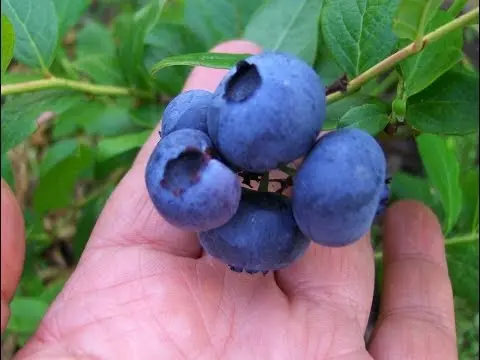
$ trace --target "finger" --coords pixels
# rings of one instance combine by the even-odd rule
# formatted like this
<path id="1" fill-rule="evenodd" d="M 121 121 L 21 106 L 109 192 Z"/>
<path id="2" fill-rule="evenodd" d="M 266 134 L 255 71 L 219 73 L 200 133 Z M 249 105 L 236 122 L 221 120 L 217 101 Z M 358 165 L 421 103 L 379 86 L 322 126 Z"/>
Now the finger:
<path id="1" fill-rule="evenodd" d="M 201 255 L 201 249 L 195 234 L 182 231 L 168 224 L 156 211 L 148 195 L 144 178 L 144 174 L 147 161 L 159 138 L 158 125 L 139 153 L 132 167 L 111 196 L 98 222 L 92 235 L 92 240 L 89 244 L 89 248 L 94 247 L 113 245 L 126 245 L 147 244 L 178 256 L 197 257 Z M 193 89 L 203 89 L 213 91 L 226 73 L 226 70 L 197 67 L 191 73 L 185 85 L 184 90 Z M 261 50 L 255 45 L 249 42 L 237 40 L 224 43 L 212 49 L 213 52 L 232 53 L 257 53 Z"/>
<path id="2" fill-rule="evenodd" d="M 1 179 L 1 269 L 1 330 L 4 330 L 8 320 L 9 314 L 8 304 L 11 300 L 14 294 L 19 281 L 23 266 L 25 246 L 25 238 L 23 216 L 20 208 L 13 194 L 5 181 Z"/>
<path id="3" fill-rule="evenodd" d="M 340 248 L 331 248 L 312 243 L 304 256 L 287 268 L 276 273 L 277 283 L 292 301 L 303 300 L 316 304 L 320 307 L 328 307 L 341 316 L 346 316 L 358 325 L 359 335 L 362 336 L 366 326 L 371 305 L 374 281 L 374 257 L 369 234 L 365 234 L 360 240 L 348 246 Z"/>
<path id="4" fill-rule="evenodd" d="M 419 203 L 412 201 L 403 201 L 395 204 L 387 211 L 385 221 L 384 256 L 384 273 L 383 288 L 379 318 L 370 343 L 369 350 L 374 359 L 396 358 L 401 359 L 457 359 L 453 298 L 445 256 L 444 241 L 439 223 L 432 211 Z"/>

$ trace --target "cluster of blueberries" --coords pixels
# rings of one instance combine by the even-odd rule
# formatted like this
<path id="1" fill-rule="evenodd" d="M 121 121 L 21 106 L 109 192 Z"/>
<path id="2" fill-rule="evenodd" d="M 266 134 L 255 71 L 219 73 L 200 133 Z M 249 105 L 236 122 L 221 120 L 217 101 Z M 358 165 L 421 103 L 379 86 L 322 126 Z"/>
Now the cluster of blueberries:
<path id="1" fill-rule="evenodd" d="M 311 241 L 330 247 L 345 246 L 356 241 L 369 230 L 376 215 L 388 198 L 388 191 L 385 155 L 376 140 L 366 132 L 356 129 L 342 129 L 328 133 L 317 139 L 326 115 L 326 100 L 325 89 L 319 77 L 311 67 L 297 57 L 277 52 L 266 52 L 243 59 L 228 72 L 214 93 L 202 90 L 191 90 L 180 94 L 169 103 L 164 112 L 161 130 L 161 139 L 151 155 L 146 168 L 146 185 L 154 206 L 164 219 L 179 229 L 196 232 L 205 251 L 229 266 L 232 270 L 252 273 L 278 270 L 287 266 L 303 255 Z M 281 193 L 258 190 L 242 186 L 241 174 L 265 174 L 303 157 L 303 161 L 292 179 L 292 193 L 290 198 Z"/>

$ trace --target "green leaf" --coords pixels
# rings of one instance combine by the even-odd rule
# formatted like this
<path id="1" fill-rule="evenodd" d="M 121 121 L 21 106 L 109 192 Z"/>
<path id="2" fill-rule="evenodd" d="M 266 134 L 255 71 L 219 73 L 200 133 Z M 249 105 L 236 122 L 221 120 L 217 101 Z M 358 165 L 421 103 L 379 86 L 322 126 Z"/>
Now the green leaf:
<path id="1" fill-rule="evenodd" d="M 16 59 L 24 64 L 33 68 L 41 68 L 45 73 L 54 59 L 58 38 L 58 21 L 54 6 L 51 0 L 1 0 L 1 5 L 2 11 L 11 21 L 15 31 L 16 39 L 14 53 Z"/>
<path id="2" fill-rule="evenodd" d="M 478 131 L 479 103 L 479 97 L 478 78 L 469 75 L 465 73 L 459 73 L 451 71 L 446 73 L 441 77 L 430 87 L 408 99 L 406 119 L 414 128 L 420 131 L 439 134 L 452 134 L 459 135 L 466 134 Z"/>
<path id="3" fill-rule="evenodd" d="M 84 98 L 82 101 L 69 108 L 68 110 L 57 116 L 53 132 L 53 137 L 56 139 L 73 134 L 78 130 L 85 128 L 84 124 L 90 122 L 94 122 L 104 113 L 106 105 L 98 101 L 90 101 Z"/>
<path id="4" fill-rule="evenodd" d="M 374 104 L 365 104 L 351 109 L 341 118 L 338 124 L 338 128 L 358 128 L 363 130 L 372 135 L 375 135 L 382 131 L 389 122 L 389 120 L 384 107 Z"/>
<path id="5" fill-rule="evenodd" d="M 426 179 L 411 175 L 407 173 L 397 172 L 393 177 L 391 187 L 392 197 L 395 197 L 397 199 L 406 199 L 417 200 L 425 204 L 430 206 L 434 203 L 433 190 L 430 185 Z"/>
<path id="6" fill-rule="evenodd" d="M 468 4 L 469 6 L 467 7 L 472 7 L 475 3 L 478 7 L 478 3 L 474 1 L 473 2 L 468 0 L 454 0 L 447 3 L 450 5 L 448 9 L 448 12 L 454 17 L 458 16 L 465 8 Z M 477 32 L 478 34 L 478 29 Z"/>
<path id="7" fill-rule="evenodd" d="M 120 135 L 130 131 L 134 128 L 130 115 L 130 108 L 126 106 L 118 104 L 112 104 L 104 107 L 102 112 L 95 117 L 89 118 L 85 118 L 81 125 L 87 134 L 93 135 L 112 136 Z"/>
<path id="8" fill-rule="evenodd" d="M 8 330 L 18 334 L 31 335 L 35 332 L 46 312 L 49 304 L 36 298 L 30 297 L 15 296 L 10 305 L 11 315 L 8 324 Z"/>
<path id="9" fill-rule="evenodd" d="M 338 101 L 327 106 L 327 114 L 325 122 L 322 130 L 331 130 L 336 128 L 341 118 L 349 111 L 354 108 L 367 104 L 373 104 L 380 107 L 384 109 L 385 112 L 388 111 L 388 106 L 381 101 L 373 97 L 361 93 L 357 93 L 350 96 L 344 98 Z"/>
<path id="10" fill-rule="evenodd" d="M 209 48 L 225 40 L 241 37 L 244 29 L 249 20 L 254 13 L 265 1 L 261 0 L 185 0 L 185 7 L 184 11 L 185 17 L 185 24 L 189 27 L 191 31 L 198 35 Z"/>
<path id="11" fill-rule="evenodd" d="M 1 135 L 1 155 L 10 149 L 22 142 L 35 131 L 37 127 L 36 120 L 43 112 L 51 111 L 57 114 L 60 114 L 83 99 L 83 95 L 73 92 L 58 90 L 49 90 L 38 93 L 18 95 L 9 98 L 2 108 Z"/>
<path id="12" fill-rule="evenodd" d="M 26 255 L 24 273 L 25 274 L 26 269 L 31 274 L 36 274 L 36 266 L 31 264 L 30 258 L 41 258 L 41 254 L 52 244 L 52 237 L 46 233 L 44 228 L 43 217 L 33 211 L 30 205 L 24 209 L 25 226 L 26 232 Z M 44 259 L 40 259 L 40 263 L 41 265 L 45 264 Z M 22 294 L 26 294 L 23 291 Z"/>
<path id="13" fill-rule="evenodd" d="M 328 86 L 332 84 L 344 74 L 343 70 L 338 64 L 333 56 L 328 49 L 324 44 L 323 37 L 320 35 L 318 40 L 317 53 L 314 66 L 315 71 L 319 74 L 321 79 L 325 86 Z"/>
<path id="14" fill-rule="evenodd" d="M 26 224 L 27 236 L 24 266 L 22 274 L 16 293 L 16 295 L 23 296 L 37 296 L 44 290 L 44 285 L 38 275 L 38 271 L 47 267 L 45 260 L 42 255 L 46 249 L 52 245 L 51 239 L 49 237 L 45 232 L 43 228 L 43 220 L 37 216 L 32 216 L 32 210 L 28 208 L 24 210 L 24 215 Z M 32 217 L 35 219 L 35 224 L 32 224 Z"/>
<path id="15" fill-rule="evenodd" d="M 80 58 L 91 55 L 96 55 L 101 54 L 111 56 L 115 56 L 115 44 L 112 36 L 110 32 L 103 24 L 91 20 L 77 33 L 76 51 L 77 57 Z"/>
<path id="16" fill-rule="evenodd" d="M 131 110 L 132 122 L 136 125 L 150 130 L 154 129 L 156 125 L 158 125 L 166 105 L 160 104 L 145 104 L 141 106 Z"/>
<path id="17" fill-rule="evenodd" d="M 145 4 L 139 9 L 134 13 L 134 21 L 138 24 L 144 25 L 147 34 L 155 24 L 157 24 L 161 17 L 165 4 L 166 0 L 145 0 Z"/>
<path id="18" fill-rule="evenodd" d="M 479 359 L 479 313 L 472 309 L 464 299 L 457 297 L 454 298 L 455 304 L 455 316 L 457 340 L 458 358 L 460 360 L 464 360 Z"/>
<path id="19" fill-rule="evenodd" d="M 73 154 L 77 149 L 79 145 L 78 141 L 75 139 L 68 139 L 60 141 L 49 147 L 40 164 L 39 169 L 39 173 L 40 177 L 46 176 L 45 175 L 60 162 L 64 160 Z"/>
<path id="20" fill-rule="evenodd" d="M 70 28 L 78 22 L 85 11 L 90 4 L 91 0 L 71 0 L 67 1 L 63 0 L 53 0 L 57 15 L 58 19 L 59 31 L 59 38 L 62 38 L 67 32 Z"/>
<path id="21" fill-rule="evenodd" d="M 234 66 L 239 61 L 244 59 L 251 54 L 235 54 L 213 53 L 195 53 L 193 54 L 179 55 L 166 58 L 155 64 L 151 70 L 151 73 L 154 74 L 162 69 L 167 67 L 183 65 L 184 66 L 200 66 L 223 69 L 228 69 Z"/>
<path id="22" fill-rule="evenodd" d="M 479 144 L 479 140 L 478 133 L 473 133 L 468 135 L 451 137 L 455 142 L 455 146 L 457 151 L 457 157 L 460 167 L 460 173 L 465 172 L 477 167 L 477 157 Z"/>
<path id="23" fill-rule="evenodd" d="M 105 191 L 101 193 L 99 197 L 87 203 L 82 209 L 82 213 L 77 224 L 77 231 L 72 242 L 72 248 L 74 256 L 78 260 L 81 256 L 99 216 L 104 206 L 116 184 L 112 184 L 111 186 L 107 187 Z"/>
<path id="24" fill-rule="evenodd" d="M 317 52 L 314 65 L 313 66 L 315 70 L 319 75 L 324 85 L 328 87 L 336 81 L 346 73 L 338 64 L 335 58 L 331 53 L 325 44 L 325 41 L 321 32 L 322 31 L 318 31 L 318 37 Z"/>
<path id="25" fill-rule="evenodd" d="M 167 1 L 164 6 L 160 17 L 159 21 L 164 22 L 180 24 L 184 23 L 185 4 L 184 0 L 177 0 L 173 1 Z M 251 1 L 257 1 L 253 0 Z"/>
<path id="26" fill-rule="evenodd" d="M 465 56 L 451 68 L 451 71 L 454 71 L 462 73 L 467 73 L 465 74 L 472 76 L 476 76 L 478 79 L 479 73 L 478 71 L 465 54 Z M 464 42 L 467 43 L 467 41 Z"/>
<path id="27" fill-rule="evenodd" d="M 392 200 L 399 200 L 403 199 L 416 200 L 431 208 L 439 218 L 443 218 L 443 213 L 441 205 L 432 187 L 426 179 L 415 176 L 402 172 L 397 172 L 392 179 L 391 188 Z"/>
<path id="28" fill-rule="evenodd" d="M 419 53 L 403 61 L 400 65 L 401 70 L 403 74 L 405 85 L 405 96 L 409 97 L 420 92 L 429 86 L 438 78 L 450 69 L 461 59 L 462 53 L 463 40 L 462 29 L 458 29 L 426 47 Z M 440 10 L 426 27 L 426 32 L 430 32 L 454 19 L 447 13 Z M 400 41 L 401 46 L 407 45 L 410 41 Z"/>
<path id="29" fill-rule="evenodd" d="M 44 224 L 44 218 L 40 215 L 34 212 L 31 206 L 24 208 L 24 212 L 26 235 L 26 252 L 25 265 L 23 275 L 36 275 L 39 267 L 43 267 L 45 264 L 45 260 L 42 255 L 46 249 L 52 245 L 52 236 L 45 231 Z M 21 294 L 36 295 L 39 293 L 37 292 L 22 291 Z M 32 259 L 37 258 L 37 264 L 32 264 Z"/>
<path id="30" fill-rule="evenodd" d="M 57 119 L 53 133 L 54 138 L 58 139 L 72 134 L 79 130 L 83 130 L 87 135 L 94 135 L 113 136 L 122 134 L 131 130 L 134 128 L 130 114 L 130 107 L 126 105 L 116 102 L 108 105 L 98 101 L 91 101 L 85 100 L 71 108 L 60 116 Z"/>
<path id="31" fill-rule="evenodd" d="M 96 83 L 114 85 L 125 85 L 125 80 L 117 57 L 105 54 L 95 54 L 82 57 L 73 62 L 72 65 L 76 70 L 87 75 L 90 79 Z"/>
<path id="32" fill-rule="evenodd" d="M 8 66 L 12 58 L 15 44 L 15 35 L 14 31 L 13 26 L 8 19 L 8 18 L 3 15 L 1 17 L 1 73 L 2 77 Z"/>
<path id="33" fill-rule="evenodd" d="M 41 214 L 47 211 L 59 209 L 66 207 L 72 204 L 73 193 L 75 185 L 79 178 L 85 170 L 93 166 L 94 162 L 94 155 L 92 150 L 88 147 L 84 145 L 78 145 L 75 152 L 52 168 L 41 178 L 33 196 L 33 206 L 36 211 Z"/>
<path id="34" fill-rule="evenodd" d="M 463 196 L 462 208 L 458 223 L 457 225 L 460 230 L 464 232 L 478 232 L 479 222 L 479 168 L 471 169 L 466 172 L 463 172 L 460 179 Z"/>
<path id="35" fill-rule="evenodd" d="M 462 195 L 459 182 L 459 165 L 456 158 L 455 150 L 446 139 L 432 134 L 421 134 L 416 140 L 421 159 L 430 183 L 438 192 L 439 197 L 442 203 L 445 214 L 444 228 L 447 233 L 451 230 L 456 223 L 462 207 Z"/>
<path id="36" fill-rule="evenodd" d="M 42 74 L 38 73 L 22 72 L 8 72 L 3 74 L 2 73 L 1 81 L 2 85 L 13 84 L 17 84 L 15 83 L 37 80 L 39 80 L 43 78 Z"/>
<path id="37" fill-rule="evenodd" d="M 332 84 L 344 74 L 344 72 L 338 65 L 332 55 L 328 53 L 324 56 L 321 56 L 315 66 L 315 70 L 320 76 L 326 87 Z"/>
<path id="38" fill-rule="evenodd" d="M 256 12 L 246 27 L 244 37 L 258 44 L 267 50 L 287 52 L 300 57 L 310 64 L 314 63 L 317 47 L 317 39 L 319 19 L 323 1 L 319 0 L 299 0 L 295 1 L 287 0 L 271 0 L 264 5 L 260 10 Z"/>
<path id="39" fill-rule="evenodd" d="M 38 248 L 32 251 L 31 246 L 29 246 L 33 244 L 27 244 L 27 247 L 25 257 L 25 264 L 20 282 L 16 292 L 17 296 L 22 296 L 35 297 L 43 291 L 44 285 L 42 281 L 38 276 L 38 268 L 45 268 L 45 262 L 38 253 Z M 46 250 L 47 246 L 43 249 Z"/>
<path id="40" fill-rule="evenodd" d="M 398 5 L 398 0 L 325 0 L 321 21 L 322 32 L 327 46 L 341 67 L 353 78 L 378 63 L 390 54 L 396 44 L 397 40 L 392 30 L 392 19 Z"/>
<path id="41" fill-rule="evenodd" d="M 127 14 L 120 18 L 117 27 L 116 36 L 119 40 L 118 53 L 121 69 L 128 83 L 133 86 L 141 88 L 149 88 L 151 81 L 147 70 L 144 63 L 145 39 L 147 35 L 157 23 L 160 17 L 165 1 L 163 0 L 152 0 L 142 11 L 138 13 L 137 17 L 131 16 Z"/>
<path id="42" fill-rule="evenodd" d="M 18 111 L 11 111 L 11 110 L 2 108 L 1 113 L 1 154 L 3 155 L 9 150 L 22 142 L 35 131 L 37 126 L 35 121 L 37 117 L 37 113 L 30 110 L 22 112 Z"/>
<path id="43" fill-rule="evenodd" d="M 92 231 L 98 218 L 100 214 L 100 209 L 98 209 L 96 201 L 93 201 L 82 207 L 82 212 L 77 224 L 77 231 L 74 238 L 72 242 L 72 247 L 73 253 L 76 259 L 79 260 L 89 239 Z"/>
<path id="44" fill-rule="evenodd" d="M 56 280 L 48 285 L 39 296 L 39 299 L 46 302 L 47 304 L 51 304 L 55 299 L 61 291 L 65 285 L 66 279 L 59 278 L 61 279 Z"/>
<path id="45" fill-rule="evenodd" d="M 132 149 L 139 148 L 144 144 L 150 135 L 152 131 L 142 131 L 144 132 L 132 133 L 116 137 L 106 138 L 102 139 L 98 144 L 98 156 L 100 161 L 104 161 L 110 158 Z"/>
<path id="46" fill-rule="evenodd" d="M 122 153 L 117 156 L 112 157 L 104 161 L 96 161 L 94 169 L 94 176 L 95 180 L 100 181 L 108 181 L 112 175 L 113 172 L 118 171 L 122 169 L 128 170 L 133 164 L 139 150 L 133 149 Z"/>
<path id="47" fill-rule="evenodd" d="M 472 236 L 452 238 L 446 241 L 446 249 L 449 274 L 452 284 L 454 294 L 468 301 L 469 307 L 478 311 L 479 303 L 479 294 L 478 290 L 479 278 L 479 252 L 478 233 L 477 236 Z"/>
<path id="48" fill-rule="evenodd" d="M 147 36 L 145 42 L 145 67 L 150 70 L 155 64 L 164 59 L 173 56 L 204 51 L 204 45 L 189 29 L 184 26 L 176 24 L 157 24 Z M 190 69 L 182 67 L 173 67 L 165 69 L 155 77 L 155 81 L 157 88 L 171 95 L 177 94 L 181 89 Z"/>
<path id="49" fill-rule="evenodd" d="M 428 22 L 436 13 L 443 1 L 441 0 L 401 0 L 401 1 L 396 14 L 393 20 L 393 30 L 397 37 L 414 41 L 419 33 L 424 34 L 425 26 Z"/>

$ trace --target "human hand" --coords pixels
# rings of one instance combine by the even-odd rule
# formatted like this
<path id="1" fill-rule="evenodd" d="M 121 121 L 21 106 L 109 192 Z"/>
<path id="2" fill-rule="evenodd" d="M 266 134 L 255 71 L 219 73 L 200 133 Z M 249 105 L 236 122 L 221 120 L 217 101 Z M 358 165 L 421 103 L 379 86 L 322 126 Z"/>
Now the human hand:
<path id="1" fill-rule="evenodd" d="M 421 204 L 409 201 L 395 204 L 387 211 L 384 228 L 384 281 L 382 303 L 378 322 L 368 346 L 363 341 L 371 306 L 374 280 L 374 258 L 368 234 L 352 245 L 341 248 L 327 248 L 312 243 L 305 256 L 286 269 L 262 276 L 231 272 L 227 267 L 202 252 L 195 234 L 182 232 L 166 223 L 155 210 L 147 193 L 144 180 L 145 165 L 159 135 L 154 131 L 130 170 L 110 198 L 97 223 L 77 268 L 49 310 L 36 333 L 18 355 L 18 359 L 338 359 L 453 359 L 457 358 L 452 293 L 446 263 L 441 229 L 433 213 Z M 2 330 L 5 325 L 3 314 L 16 286 L 23 257 L 23 226 L 20 212 L 11 200 L 12 196 L 2 182 Z M 184 89 L 201 88 L 213 91 L 226 71 L 196 67 L 187 81 Z M 214 48 L 218 52 L 257 53 L 260 49 L 245 41 L 232 41 Z"/>

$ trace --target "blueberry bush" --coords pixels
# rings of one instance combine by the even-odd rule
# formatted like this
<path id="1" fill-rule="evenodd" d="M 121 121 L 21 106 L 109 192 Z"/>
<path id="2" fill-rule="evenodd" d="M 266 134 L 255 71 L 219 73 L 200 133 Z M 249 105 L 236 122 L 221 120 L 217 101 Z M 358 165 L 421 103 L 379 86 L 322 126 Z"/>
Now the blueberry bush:
<path id="1" fill-rule="evenodd" d="M 192 65 L 230 69 L 250 54 L 215 54 L 207 51 L 223 40 L 243 38 L 256 42 L 266 50 L 288 53 L 305 61 L 321 78 L 326 90 L 326 116 L 321 130 L 360 129 L 375 137 L 387 155 L 392 199 L 416 199 L 430 206 L 441 221 L 445 237 L 449 270 L 455 296 L 458 343 L 461 360 L 479 356 L 478 242 L 479 207 L 478 128 L 479 107 L 478 50 L 478 1 L 404 0 L 127 0 L 1 0 L 1 174 L 14 191 L 25 215 L 27 240 L 25 270 L 11 307 L 12 314 L 4 339 L 4 350 L 13 352 L 29 338 L 76 264 L 103 205 L 162 116 L 167 104 L 179 93 Z M 297 257 L 305 249 L 305 239 L 296 238 L 290 203 L 279 195 L 247 195 L 241 199 L 229 197 L 222 215 L 234 216 L 232 221 L 242 223 L 254 212 L 274 206 L 278 211 L 264 221 L 281 225 L 285 244 L 296 249 L 288 256 Z M 215 238 L 234 239 L 237 228 L 227 225 L 213 229 L 207 218 L 200 224 L 188 224 L 206 230 L 199 235 L 207 249 Z M 198 130 L 182 130 L 186 135 L 155 160 L 161 163 L 191 142 L 202 144 L 211 141 Z M 231 193 L 236 180 L 225 165 L 210 162 L 202 171 L 211 173 Z M 378 279 L 382 274 L 381 228 L 375 223 L 372 230 L 376 254 Z M 216 139 L 226 154 L 239 155 L 227 129 Z M 167 117 L 162 132 L 188 126 Z M 178 221 L 200 220 L 188 207 Z M 189 152 L 187 161 L 200 161 L 203 153 Z M 228 240 L 224 249 L 211 248 L 212 253 L 229 254 Z M 204 184 L 201 195 L 208 197 L 212 184 Z M 312 180 L 307 167 L 302 176 L 306 183 Z M 264 264 L 251 264 L 253 270 L 262 271 Z M 293 140 L 292 147 L 310 146 Z M 252 169 L 263 169 L 264 164 L 251 164 Z M 234 111 L 221 116 L 238 118 Z M 168 204 L 167 194 L 156 194 Z M 308 133 L 311 124 L 302 123 Z M 299 212 L 307 210 L 300 203 Z M 308 213 L 302 215 L 308 224 Z"/>

